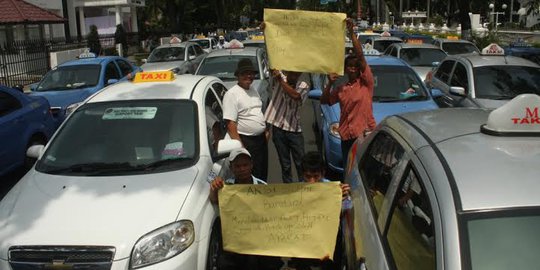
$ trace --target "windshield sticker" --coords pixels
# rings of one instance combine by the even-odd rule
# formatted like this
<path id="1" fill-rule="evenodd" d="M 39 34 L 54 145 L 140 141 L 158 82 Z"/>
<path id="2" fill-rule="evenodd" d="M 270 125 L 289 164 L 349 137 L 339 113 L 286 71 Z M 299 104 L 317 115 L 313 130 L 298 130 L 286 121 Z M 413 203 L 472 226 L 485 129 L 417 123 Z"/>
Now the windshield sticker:
<path id="1" fill-rule="evenodd" d="M 116 108 L 110 108 L 106 109 L 103 115 L 102 119 L 107 120 L 130 119 L 154 119 L 157 111 L 157 107 L 120 107 Z"/>
<path id="2" fill-rule="evenodd" d="M 52 162 L 56 161 L 56 158 L 54 156 L 48 155 L 47 155 L 46 159 L 50 161 L 54 161 Z"/>
<path id="3" fill-rule="evenodd" d="M 184 142 L 174 142 L 166 145 L 164 150 L 162 152 L 162 159 L 172 159 L 180 157 L 184 154 L 183 143 Z"/>
<path id="4" fill-rule="evenodd" d="M 136 156 L 137 160 L 143 160 L 152 159 L 154 158 L 153 149 L 150 147 L 135 147 Z"/>

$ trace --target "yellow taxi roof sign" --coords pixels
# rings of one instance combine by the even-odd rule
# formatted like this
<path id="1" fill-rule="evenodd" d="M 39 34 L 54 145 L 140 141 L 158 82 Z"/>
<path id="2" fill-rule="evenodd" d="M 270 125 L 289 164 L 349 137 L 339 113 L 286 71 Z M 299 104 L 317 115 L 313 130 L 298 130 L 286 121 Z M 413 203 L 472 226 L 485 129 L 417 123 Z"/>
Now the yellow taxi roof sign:
<path id="1" fill-rule="evenodd" d="M 451 40 L 459 40 L 459 37 L 458 36 L 450 35 L 446 37 L 448 38 L 446 39 Z"/>
<path id="2" fill-rule="evenodd" d="M 406 43 L 413 44 L 423 44 L 423 40 L 421 39 L 408 39 Z"/>
<path id="3" fill-rule="evenodd" d="M 140 72 L 136 73 L 135 77 L 133 80 L 134 83 L 150 82 L 167 81 L 171 81 L 175 78 L 172 71 L 157 71 L 155 72 Z"/>
<path id="4" fill-rule="evenodd" d="M 265 35 L 255 35 L 250 38 L 253 40 L 263 40 L 265 39 L 264 36 Z"/>
<path id="5" fill-rule="evenodd" d="M 196 38 L 199 39 L 203 39 L 207 37 L 204 35 L 197 35 Z"/>

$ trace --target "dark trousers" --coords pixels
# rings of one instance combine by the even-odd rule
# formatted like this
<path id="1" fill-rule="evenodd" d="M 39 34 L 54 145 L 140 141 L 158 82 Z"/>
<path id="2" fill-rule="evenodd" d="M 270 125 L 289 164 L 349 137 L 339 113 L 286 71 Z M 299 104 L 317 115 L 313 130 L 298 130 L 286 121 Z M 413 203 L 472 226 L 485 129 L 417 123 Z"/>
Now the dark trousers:
<path id="1" fill-rule="evenodd" d="M 303 181 L 302 166 L 301 168 L 302 159 L 304 155 L 304 140 L 302 132 L 294 132 L 286 131 L 277 127 L 273 126 L 272 129 L 272 139 L 276 148 L 276 149 L 281 167 L 282 175 L 282 179 L 283 183 L 289 183 L 293 182 L 292 173 L 291 158 L 291 154 L 296 168 L 298 176 L 298 182 Z"/>
<path id="2" fill-rule="evenodd" d="M 348 155 L 351 148 L 356 139 L 355 137 L 354 139 L 346 140 L 342 140 L 341 142 L 342 158 L 343 162 L 343 166 L 344 172 L 346 172 L 348 160 Z"/>
<path id="3" fill-rule="evenodd" d="M 268 180 L 267 179 L 268 165 L 268 148 L 266 138 L 264 132 L 260 135 L 250 136 L 239 134 L 244 147 L 250 152 L 253 163 L 253 168 L 252 175 L 264 181 Z"/>

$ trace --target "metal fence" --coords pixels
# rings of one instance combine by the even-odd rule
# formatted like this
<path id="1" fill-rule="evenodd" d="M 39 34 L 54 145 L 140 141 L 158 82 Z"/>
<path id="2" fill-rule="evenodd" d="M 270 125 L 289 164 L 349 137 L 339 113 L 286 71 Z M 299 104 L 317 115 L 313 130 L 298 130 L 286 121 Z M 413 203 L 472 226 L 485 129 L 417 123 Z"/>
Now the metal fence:
<path id="1" fill-rule="evenodd" d="M 51 69 L 51 62 L 50 53 L 87 47 L 87 39 L 75 39 L 68 43 L 65 38 L 56 38 L 45 40 L 23 40 L 0 44 L 0 84 L 8 86 L 21 85 L 27 85 L 33 83 L 38 82 L 47 71 Z M 114 35 L 101 35 L 99 39 L 105 55 L 116 55 Z M 127 33 L 128 44 L 131 46 L 139 45 L 139 35 L 136 33 Z"/>

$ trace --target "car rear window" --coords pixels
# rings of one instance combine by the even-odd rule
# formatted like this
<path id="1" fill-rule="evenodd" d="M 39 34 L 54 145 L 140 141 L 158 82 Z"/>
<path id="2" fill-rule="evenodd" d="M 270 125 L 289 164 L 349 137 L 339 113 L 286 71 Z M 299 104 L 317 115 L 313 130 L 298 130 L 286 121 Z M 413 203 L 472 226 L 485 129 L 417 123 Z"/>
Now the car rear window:
<path id="1" fill-rule="evenodd" d="M 489 66 L 477 67 L 473 69 L 475 80 L 475 92 L 476 98 L 496 99 L 499 100 L 511 99 L 520 94 L 529 93 L 536 94 L 540 94 L 540 68 L 523 66 L 505 66 Z"/>
<path id="2" fill-rule="evenodd" d="M 464 262 L 469 266 L 463 269 L 483 269 L 496 270 L 517 269 L 538 269 L 538 254 L 540 254 L 540 234 L 537 229 L 540 228 L 540 216 L 537 209 L 534 213 L 528 213 L 522 214 L 521 212 L 508 210 L 503 214 L 497 213 L 490 213 L 467 221 L 465 228 L 467 232 L 465 234 L 467 238 L 462 242 Z M 515 212 L 521 213 L 517 216 Z"/>
<path id="3" fill-rule="evenodd" d="M 450 55 L 459 54 L 463 54 L 477 52 L 478 54 L 479 50 L 473 45 L 468 43 L 448 42 L 446 42 L 442 44 L 442 49 Z"/>
<path id="4" fill-rule="evenodd" d="M 185 51 L 185 47 L 166 47 L 162 48 L 158 48 L 154 49 L 150 55 L 147 60 L 147 62 L 157 62 L 178 61 L 183 61 L 184 59 Z"/>
<path id="5" fill-rule="evenodd" d="M 408 48 L 404 49 L 401 49 L 400 54 L 400 58 L 407 62 L 410 66 L 426 66 L 431 67 L 434 62 L 440 62 L 446 57 L 446 53 L 438 49 L 424 48 Z"/>
<path id="6" fill-rule="evenodd" d="M 215 76 L 225 81 L 233 81 L 237 79 L 234 73 L 237 67 L 238 63 L 241 59 L 246 58 L 250 59 L 250 60 L 257 71 L 255 75 L 255 79 L 260 79 L 260 75 L 258 69 L 258 65 L 256 56 L 228 55 L 223 56 L 215 57 L 206 57 L 201 64 L 200 68 L 197 72 L 197 75 L 210 75 Z"/>

